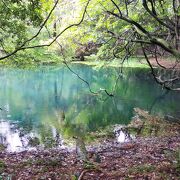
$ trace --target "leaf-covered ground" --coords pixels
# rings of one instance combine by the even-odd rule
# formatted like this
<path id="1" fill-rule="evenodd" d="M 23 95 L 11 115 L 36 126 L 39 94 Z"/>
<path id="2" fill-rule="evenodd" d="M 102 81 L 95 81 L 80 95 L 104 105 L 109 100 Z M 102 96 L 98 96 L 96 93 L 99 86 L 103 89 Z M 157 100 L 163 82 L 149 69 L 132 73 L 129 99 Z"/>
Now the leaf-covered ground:
<path id="1" fill-rule="evenodd" d="M 138 138 L 130 142 L 121 144 L 114 141 L 106 141 L 97 147 L 92 147 L 88 149 L 89 157 L 89 162 L 84 163 L 80 160 L 78 158 L 75 151 L 59 150 L 30 151 L 26 151 L 19 153 L 14 153 L 0 152 L 0 165 L 1 177 L 4 179 L 16 179 L 20 180 L 31 179 L 60 179 L 64 180 L 67 179 L 89 179 L 87 180 L 102 179 L 108 180 L 117 179 L 178 179 L 180 172 L 180 136 L 175 136 L 173 137 Z"/>

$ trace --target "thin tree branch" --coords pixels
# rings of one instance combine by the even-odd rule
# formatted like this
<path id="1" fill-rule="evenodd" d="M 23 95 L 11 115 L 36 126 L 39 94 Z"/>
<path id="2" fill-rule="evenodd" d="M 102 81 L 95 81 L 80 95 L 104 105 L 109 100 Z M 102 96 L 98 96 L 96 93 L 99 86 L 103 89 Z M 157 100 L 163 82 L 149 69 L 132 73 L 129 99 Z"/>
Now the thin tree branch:
<path id="1" fill-rule="evenodd" d="M 158 65 L 162 68 L 166 69 L 166 67 L 159 63 L 157 55 L 157 47 L 155 47 L 155 60 Z"/>
<path id="2" fill-rule="evenodd" d="M 151 72 L 155 80 L 158 84 L 163 85 L 163 83 L 158 81 L 158 80 L 156 76 L 156 74 L 153 67 L 148 58 L 144 48 L 142 44 L 141 45 L 143 52 L 145 58 L 151 70 Z M 171 90 L 169 88 L 165 87 L 166 88 L 169 90 Z"/>
<path id="3" fill-rule="evenodd" d="M 144 56 L 151 70 L 151 72 L 156 82 L 164 87 L 165 89 L 170 90 L 176 91 L 180 91 L 180 88 L 174 88 L 166 85 L 168 82 L 168 84 L 170 83 L 174 83 L 176 81 L 180 80 L 180 77 L 175 77 L 170 79 L 164 80 L 163 80 L 159 77 L 157 77 L 153 67 L 152 66 L 147 56 L 144 48 L 142 44 L 141 45 L 142 49 L 144 54 Z"/>
<path id="4" fill-rule="evenodd" d="M 122 13 L 118 5 L 112 0 L 111 1 L 117 9 L 119 13 L 120 17 L 122 17 Z"/>
<path id="5" fill-rule="evenodd" d="M 173 55 L 178 58 L 180 58 L 180 52 L 175 49 L 166 41 L 162 39 L 158 38 L 155 37 L 150 35 L 149 32 L 147 32 L 145 28 L 143 28 L 140 24 L 135 21 L 131 19 L 125 18 L 127 17 L 122 17 L 115 13 L 110 11 L 108 11 L 106 12 L 120 19 L 125 21 L 130 24 L 135 26 L 137 32 L 142 36 L 143 36 L 147 37 L 152 44 L 155 44 L 161 47 L 165 50 Z"/>
<path id="6" fill-rule="evenodd" d="M 101 89 L 100 87 L 100 90 L 96 92 L 92 90 L 90 85 L 89 82 L 84 79 L 70 67 L 67 62 L 65 56 L 63 52 L 63 49 L 61 45 L 58 41 L 56 41 L 58 44 L 60 48 L 63 59 L 63 62 L 70 71 L 75 75 L 82 81 L 87 85 L 90 92 L 95 95 L 99 95 L 99 92 L 104 91 L 108 96 L 113 97 L 114 95 L 108 92 L 106 89 Z"/>
<path id="7" fill-rule="evenodd" d="M 79 26 L 83 21 L 86 13 L 87 8 L 89 4 L 89 2 L 92 0 L 88 0 L 87 4 L 86 5 L 81 19 L 78 23 L 72 24 L 67 27 L 60 32 L 49 44 L 44 44 L 40 45 L 30 46 L 22 47 L 21 50 L 29 49 L 43 47 L 47 47 L 51 46 L 54 42 L 56 42 L 57 39 L 67 30 L 73 27 Z"/>
<path id="8" fill-rule="evenodd" d="M 142 1 L 143 6 L 149 14 L 159 22 L 159 23 L 172 31 L 174 31 L 174 28 L 165 23 L 160 19 L 157 17 L 157 15 L 150 10 L 147 4 L 147 1 L 145 0 Z"/>

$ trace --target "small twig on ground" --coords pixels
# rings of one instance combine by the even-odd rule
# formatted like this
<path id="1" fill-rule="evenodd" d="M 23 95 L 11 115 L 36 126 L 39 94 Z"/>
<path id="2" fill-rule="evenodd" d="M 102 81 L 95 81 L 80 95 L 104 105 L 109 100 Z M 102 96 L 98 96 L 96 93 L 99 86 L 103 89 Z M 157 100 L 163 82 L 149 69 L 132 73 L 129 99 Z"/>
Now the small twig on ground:
<path id="1" fill-rule="evenodd" d="M 78 178 L 78 180 L 82 180 L 82 178 L 83 178 L 84 174 L 87 172 L 90 171 L 90 170 L 83 170 Z M 91 171 L 93 171 L 91 170 Z"/>

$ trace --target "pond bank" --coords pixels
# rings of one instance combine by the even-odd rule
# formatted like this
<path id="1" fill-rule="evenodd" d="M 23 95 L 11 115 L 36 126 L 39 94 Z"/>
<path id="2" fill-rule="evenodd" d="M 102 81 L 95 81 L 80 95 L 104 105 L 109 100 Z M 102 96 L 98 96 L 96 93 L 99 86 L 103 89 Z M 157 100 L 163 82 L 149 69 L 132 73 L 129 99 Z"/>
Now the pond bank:
<path id="1" fill-rule="evenodd" d="M 124 143 L 120 143 L 112 138 L 103 139 L 100 144 L 92 145 L 87 147 L 87 154 L 88 160 L 83 161 L 75 149 L 67 150 L 69 149 L 64 149 L 60 150 L 56 149 L 29 151 L 25 151 L 18 153 L 10 153 L 3 151 L 0 152 L 0 169 L 1 177 L 5 179 L 8 177 L 12 179 L 55 179 L 81 180 L 108 179 L 165 179 L 178 179 L 180 171 L 180 123 L 174 123 L 164 122 L 160 118 L 150 115 L 145 111 L 135 108 L 136 115 L 132 123 L 124 128 L 129 132 L 136 129 L 138 133 L 135 134 L 136 138 Z"/>

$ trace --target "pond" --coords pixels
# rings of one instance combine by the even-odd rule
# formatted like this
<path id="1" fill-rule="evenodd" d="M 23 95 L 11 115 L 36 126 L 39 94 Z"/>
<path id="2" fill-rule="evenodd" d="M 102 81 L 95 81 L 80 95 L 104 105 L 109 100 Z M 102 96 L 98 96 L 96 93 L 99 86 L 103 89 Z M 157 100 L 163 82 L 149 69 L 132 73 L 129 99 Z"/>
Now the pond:
<path id="1" fill-rule="evenodd" d="M 98 69 L 83 65 L 71 65 L 71 68 L 81 77 L 88 82 L 92 90 L 98 94 L 91 93 L 86 83 L 81 80 L 65 66 L 54 67 L 52 66 L 40 67 L 36 69 L 29 70 L 25 69 L 1 68 L 0 73 L 0 144 L 5 145 L 8 151 L 20 151 L 26 149 L 32 149 L 38 145 L 45 147 L 63 147 L 70 146 L 72 142 L 71 140 L 73 136 L 87 136 L 87 134 L 104 128 L 110 125 L 119 124 L 128 124 L 133 116 L 133 108 L 138 107 L 146 110 L 153 114 L 161 116 L 169 114 L 173 115 L 179 113 L 180 99 L 180 95 L 174 92 L 168 92 L 162 89 L 153 79 L 148 69 L 126 68 L 117 81 L 117 76 L 120 71 L 116 68 L 104 68 Z M 114 93 L 113 97 L 107 95 L 102 89 L 106 89 L 108 93 Z"/>

